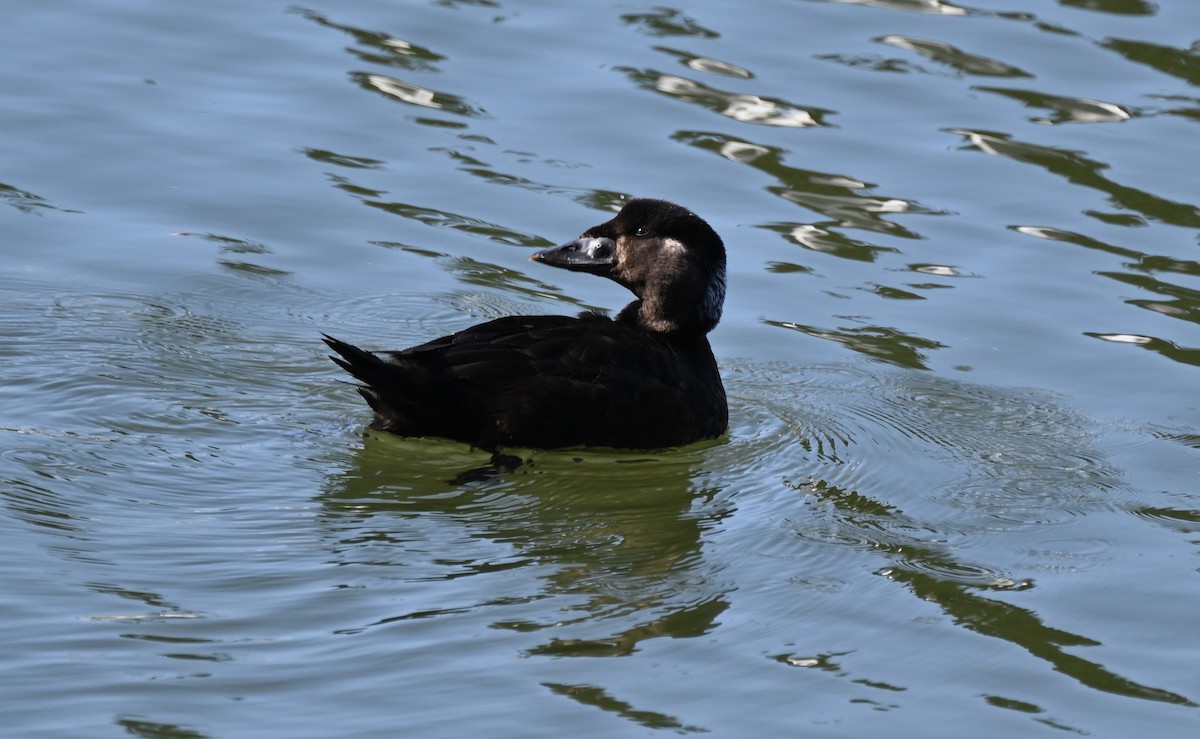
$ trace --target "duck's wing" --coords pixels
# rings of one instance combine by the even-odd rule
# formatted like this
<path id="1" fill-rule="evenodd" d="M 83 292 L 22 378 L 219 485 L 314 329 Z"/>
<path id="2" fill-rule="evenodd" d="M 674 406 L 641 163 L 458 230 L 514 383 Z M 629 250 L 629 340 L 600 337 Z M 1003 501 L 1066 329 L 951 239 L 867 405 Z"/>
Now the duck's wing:
<path id="1" fill-rule="evenodd" d="M 561 316 L 519 316 L 498 319 L 410 349 L 375 355 L 330 338 L 325 340 L 340 356 L 333 359 L 364 385 L 360 390 L 377 414 L 375 427 L 406 435 L 449 437 L 491 449 L 505 445 L 543 448 L 582 445 L 647 448 L 686 443 L 724 431 L 724 394 L 706 341 L 700 360 L 712 366 L 709 375 L 697 371 L 695 359 L 675 346 L 603 317 L 587 315 L 577 318 Z M 718 405 L 720 418 L 712 417 Z"/>

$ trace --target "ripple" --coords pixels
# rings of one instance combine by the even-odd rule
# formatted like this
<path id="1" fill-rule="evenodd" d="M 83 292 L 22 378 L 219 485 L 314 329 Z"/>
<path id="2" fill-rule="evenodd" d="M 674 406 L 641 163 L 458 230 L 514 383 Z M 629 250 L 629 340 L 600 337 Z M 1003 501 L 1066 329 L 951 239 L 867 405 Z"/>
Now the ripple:
<path id="1" fill-rule="evenodd" d="M 676 37 L 715 38 L 719 36 L 717 32 L 703 26 L 692 18 L 675 9 L 663 7 L 647 13 L 632 13 L 621 16 L 623 22 L 636 28 L 647 35 L 658 37 Z"/>
<path id="2" fill-rule="evenodd" d="M 1189 535 L 1200 533 L 1200 507 L 1195 506 L 1195 496 L 1188 494 L 1171 494 L 1167 496 L 1167 500 L 1179 501 L 1177 505 L 1170 505 L 1139 503 L 1130 507 L 1130 513 L 1139 518 L 1159 525 L 1170 530 Z"/>
<path id="3" fill-rule="evenodd" d="M 971 587 L 976 590 L 995 591 L 1023 591 L 1033 587 L 1032 580 L 1025 578 L 1019 578 L 1006 571 L 982 565 L 952 560 L 926 557 L 911 557 L 906 559 L 906 569 L 911 573 L 930 576 L 939 582 L 952 583 Z M 879 573 L 888 577 L 891 571 L 886 569 Z"/>
<path id="4" fill-rule="evenodd" d="M 1117 549 L 1113 542 L 1091 538 L 1047 538 L 1038 540 L 1026 547 L 1022 553 L 1027 558 L 1025 566 L 1035 571 L 1057 573 L 1073 573 L 1088 570 L 1105 563 L 1112 561 Z"/>
<path id="5" fill-rule="evenodd" d="M 981 590 L 1021 590 L 1031 587 L 1030 571 L 1061 571 L 1052 550 L 1075 546 L 1079 557 L 1097 545 L 1091 541 L 1073 544 L 1066 526 L 1083 516 L 1117 510 L 1125 487 L 1122 471 L 1109 462 L 1100 437 L 1102 426 L 1063 407 L 1054 396 L 951 381 L 924 373 L 869 367 L 767 365 L 739 362 L 726 366 L 726 384 L 730 388 L 732 428 L 729 444 L 713 449 L 715 463 L 737 470 L 737 479 L 758 481 L 726 494 L 730 504 L 773 526 L 754 533 L 753 551 L 758 557 L 794 563 L 801 581 L 837 583 L 845 569 L 835 551 L 852 551 L 888 561 L 879 574 L 898 568 L 908 577 L 926 578 Z M 1005 532 L 1040 532 L 1048 525 L 1059 526 L 1053 546 L 1037 545 L 1015 559 Z"/>
<path id="6" fill-rule="evenodd" d="M 442 111 L 473 118 L 487 117 L 487 113 L 481 107 L 453 94 L 437 91 L 395 78 L 376 73 L 354 72 L 350 77 L 364 89 L 380 93 L 390 98 L 415 106 Z"/>
<path id="7" fill-rule="evenodd" d="M 1083 335 L 1088 336 L 1112 343 L 1138 346 L 1155 352 L 1167 358 L 1185 365 L 1200 366 L 1200 347 L 1191 347 L 1181 346 L 1172 341 L 1158 337 L 1138 334 L 1094 332 L 1083 332 Z"/>
<path id="8" fill-rule="evenodd" d="M 33 193 L 4 183 L 0 183 L 0 202 L 7 204 L 21 212 L 31 214 L 39 214 L 45 210 L 69 213 L 80 213 L 81 211 L 67 209 L 56 206 L 44 198 Z"/>
<path id="9" fill-rule="evenodd" d="M 364 204 L 426 225 L 450 229 L 484 237 L 502 244 L 544 248 L 555 244 L 541 237 L 516 231 L 469 216 L 401 202 L 391 202 L 363 199 Z"/>
<path id="10" fill-rule="evenodd" d="M 373 64 L 396 67 L 417 72 L 433 72 L 438 70 L 435 62 L 443 61 L 445 57 L 425 47 L 380 31 L 372 31 L 347 25 L 338 24 L 323 15 L 308 9 L 294 8 L 293 12 L 323 27 L 343 32 L 368 49 L 352 48 L 346 49 L 363 62 Z"/>
<path id="11" fill-rule="evenodd" d="M 671 730 L 678 734 L 697 733 L 709 733 L 709 729 L 685 724 L 673 716 L 654 711 L 636 708 L 627 702 L 611 696 L 601 687 L 584 684 L 562 684 L 546 682 L 541 684 L 556 694 L 570 699 L 583 706 L 599 709 L 626 721 L 631 724 L 652 730 Z"/>
<path id="12" fill-rule="evenodd" d="M 1068 123 L 1108 123 L 1119 122 L 1131 119 L 1134 114 L 1129 110 L 1115 103 L 1065 96 L 1053 95 L 1030 90 L 977 86 L 972 89 L 995 94 L 1016 100 L 1032 108 L 1042 108 L 1052 111 L 1052 115 L 1045 117 L 1035 117 L 1029 120 L 1034 123 L 1053 125 Z"/>
<path id="13" fill-rule="evenodd" d="M 656 46 L 657 50 L 675 57 L 686 66 L 697 71 L 705 72 L 722 76 L 744 79 L 752 79 L 754 76 L 750 71 L 736 65 L 714 58 L 696 55 L 685 51 Z"/>
<path id="14" fill-rule="evenodd" d="M 876 41 L 898 48 L 914 52 L 934 61 L 947 65 L 961 73 L 979 76 L 1014 77 L 1032 77 L 1029 73 L 1017 67 L 986 57 L 969 54 L 947 43 L 943 42 L 901 35 L 890 35 L 876 39 Z"/>
<path id="15" fill-rule="evenodd" d="M 966 143 L 964 148 L 972 148 L 986 154 L 1036 166 L 1073 184 L 1091 188 L 1110 197 L 1114 204 L 1152 220 L 1187 228 L 1200 227 L 1200 209 L 1191 204 L 1169 200 L 1144 190 L 1124 185 L 1101 174 L 1109 165 L 1088 158 L 1080 152 L 1016 140 L 1010 134 L 968 129 L 946 129 L 963 137 Z"/>
<path id="16" fill-rule="evenodd" d="M 967 15 L 970 11 L 963 7 L 943 0 L 831 0 L 832 2 L 851 5 L 858 5 L 938 15 L 955 16 Z"/>
<path id="17" fill-rule="evenodd" d="M 618 71 L 625 73 L 633 81 L 643 88 L 696 104 L 739 122 L 779 127 L 802 128 L 827 125 L 823 119 L 834 111 L 812 107 L 795 105 L 781 99 L 720 90 L 691 79 L 654 70 L 617 67 Z"/>
<path id="18" fill-rule="evenodd" d="M 672 138 L 697 148 L 716 153 L 728 160 L 751 167 L 772 178 L 777 184 L 767 187 L 767 191 L 780 198 L 825 216 L 830 224 L 779 223 L 763 226 L 805 246 L 811 241 L 841 246 L 843 237 L 829 232 L 830 227 L 856 228 L 903 238 L 918 239 L 920 235 L 886 218 L 894 214 L 946 215 L 944 211 L 928 208 L 910 199 L 874 195 L 874 185 L 849 175 L 796 168 L 784 163 L 787 153 L 784 149 L 757 143 L 719 132 L 693 131 L 679 131 Z M 863 252 L 895 250 L 871 245 L 870 250 L 850 249 L 845 254 L 835 249 L 818 249 L 851 258 L 870 261 L 871 257 L 860 256 Z"/>

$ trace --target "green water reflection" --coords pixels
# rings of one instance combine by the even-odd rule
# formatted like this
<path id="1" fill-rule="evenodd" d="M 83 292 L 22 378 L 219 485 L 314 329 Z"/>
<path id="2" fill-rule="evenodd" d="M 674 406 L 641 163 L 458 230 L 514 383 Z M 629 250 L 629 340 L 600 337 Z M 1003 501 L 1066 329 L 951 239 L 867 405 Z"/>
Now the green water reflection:
<path id="1" fill-rule="evenodd" d="M 563 603 L 553 620 L 498 620 L 493 627 L 523 632 L 548 632 L 548 639 L 528 654 L 548 656 L 616 656 L 632 654 L 645 639 L 698 637 L 712 630 L 726 607 L 725 585 L 704 570 L 701 554 L 703 534 L 730 513 L 727 507 L 704 504 L 717 490 L 695 488 L 690 475 L 703 450 L 659 455 L 622 455 L 615 453 L 536 453 L 511 471 L 488 464 L 486 456 L 472 455 L 456 444 L 434 440 L 405 440 L 374 433 L 368 435 L 351 471 L 322 496 L 323 519 L 335 541 L 331 544 L 340 562 L 354 561 L 361 544 L 388 542 L 394 545 L 376 564 L 416 570 L 410 577 L 455 579 L 509 567 L 545 569 L 538 598 L 552 598 Z M 510 550 L 498 561 L 472 559 L 412 561 L 421 528 L 433 521 L 470 538 L 483 538 Z M 401 620 L 430 614 L 418 613 L 393 617 Z M 448 478 L 445 473 L 456 466 L 462 471 Z"/>

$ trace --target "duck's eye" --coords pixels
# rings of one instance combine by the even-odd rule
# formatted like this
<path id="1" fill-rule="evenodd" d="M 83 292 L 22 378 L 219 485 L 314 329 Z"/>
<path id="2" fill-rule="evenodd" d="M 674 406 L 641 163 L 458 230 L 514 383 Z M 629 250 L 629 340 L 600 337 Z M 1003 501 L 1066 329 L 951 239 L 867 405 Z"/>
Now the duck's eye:
<path id="1" fill-rule="evenodd" d="M 642 237 L 649 236 L 650 232 L 648 228 L 641 226 L 635 227 L 634 234 L 635 236 Z"/>

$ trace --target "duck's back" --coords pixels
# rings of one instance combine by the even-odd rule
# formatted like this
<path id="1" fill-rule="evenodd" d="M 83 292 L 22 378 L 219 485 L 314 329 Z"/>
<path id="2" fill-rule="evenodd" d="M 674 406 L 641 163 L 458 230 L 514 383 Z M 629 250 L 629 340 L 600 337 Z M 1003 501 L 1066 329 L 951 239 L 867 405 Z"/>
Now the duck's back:
<path id="1" fill-rule="evenodd" d="M 663 338 L 602 316 L 587 314 L 580 316 L 517 316 L 494 320 L 413 348 L 377 356 L 335 340 L 328 340 L 346 369 L 365 385 L 360 390 L 377 414 L 373 427 L 409 436 L 436 436 L 457 439 L 489 450 L 504 446 L 547 448 L 583 445 L 625 448 L 651 448 L 680 445 L 721 435 L 727 426 L 727 401 L 711 349 L 704 335 L 683 340 Z"/>

